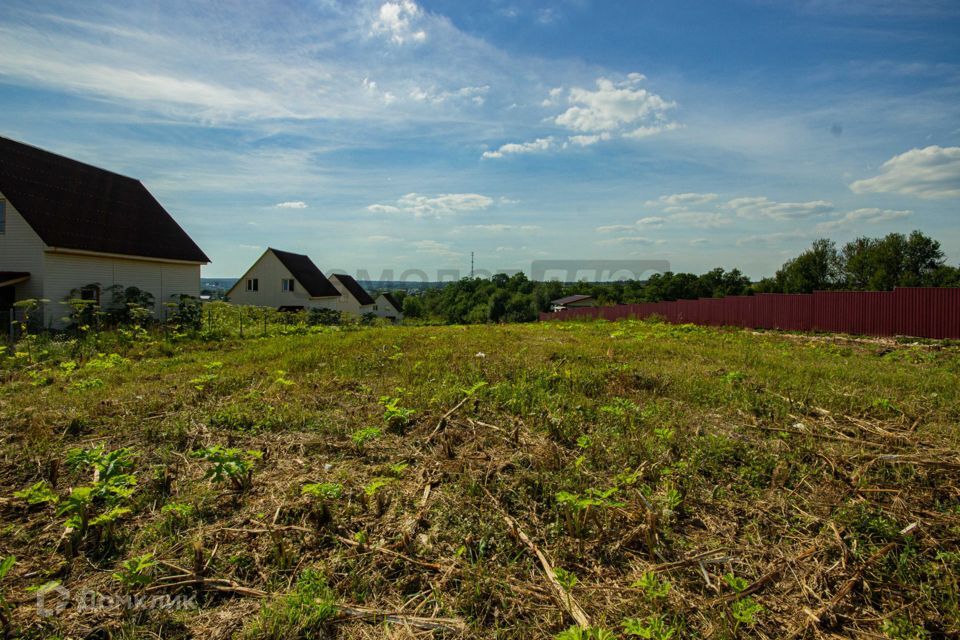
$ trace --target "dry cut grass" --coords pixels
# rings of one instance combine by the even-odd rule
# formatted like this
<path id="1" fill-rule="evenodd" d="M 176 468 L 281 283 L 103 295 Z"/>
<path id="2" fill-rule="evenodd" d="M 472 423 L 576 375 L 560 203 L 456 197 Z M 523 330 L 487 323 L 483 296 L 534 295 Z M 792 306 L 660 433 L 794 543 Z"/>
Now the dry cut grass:
<path id="1" fill-rule="evenodd" d="M 960 350 L 951 345 L 860 342 L 635 322 L 581 324 L 350 329 L 220 342 L 141 336 L 134 342 L 33 344 L 29 356 L 0 355 L 0 556 L 17 558 L 0 585 L 7 607 L 1 621 L 10 637 L 185 638 L 799 638 L 844 637 L 934 638 L 960 635 L 960 455 L 958 445 Z M 50 618 L 37 616 L 36 592 L 55 585 L 116 596 L 182 596 L 197 606 L 186 611 L 66 608 Z"/>

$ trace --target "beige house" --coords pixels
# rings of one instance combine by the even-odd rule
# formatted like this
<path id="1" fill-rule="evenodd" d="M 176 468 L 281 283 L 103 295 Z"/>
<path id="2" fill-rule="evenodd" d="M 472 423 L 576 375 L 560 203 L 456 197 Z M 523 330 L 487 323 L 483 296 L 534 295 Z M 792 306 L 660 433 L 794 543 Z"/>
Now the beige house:
<path id="1" fill-rule="evenodd" d="M 391 293 L 382 293 L 376 298 L 373 311 L 377 316 L 398 322 L 403 319 L 402 306 Z"/>
<path id="2" fill-rule="evenodd" d="M 0 330 L 5 330 L 15 302 L 27 299 L 48 299 L 37 317 L 47 327 L 61 328 L 71 308 L 64 302 L 77 294 L 109 307 L 110 299 L 100 299 L 106 289 L 115 285 L 138 288 L 153 295 L 156 305 L 153 313 L 160 318 L 167 312 L 164 303 L 174 301 L 181 295 L 199 296 L 201 265 L 210 262 L 206 255 L 139 181 L 11 140 L 0 136 Z"/>
<path id="3" fill-rule="evenodd" d="M 332 274 L 329 279 L 335 288 L 340 292 L 340 298 L 338 302 L 338 309 L 342 312 L 352 315 L 359 316 L 374 312 L 375 301 L 352 276 L 344 274 Z"/>
<path id="4" fill-rule="evenodd" d="M 262 306 L 288 310 L 320 308 L 340 310 L 341 291 L 324 276 L 308 256 L 274 249 L 269 247 L 226 294 L 229 301 L 236 304 Z"/>

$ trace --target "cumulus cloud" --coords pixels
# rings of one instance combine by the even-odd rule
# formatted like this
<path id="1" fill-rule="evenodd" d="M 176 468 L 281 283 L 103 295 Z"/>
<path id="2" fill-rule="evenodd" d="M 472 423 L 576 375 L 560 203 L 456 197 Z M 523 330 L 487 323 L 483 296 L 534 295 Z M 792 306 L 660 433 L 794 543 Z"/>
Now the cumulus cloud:
<path id="1" fill-rule="evenodd" d="M 816 229 L 819 231 L 829 231 L 835 229 L 864 224 L 873 224 L 906 218 L 912 215 L 913 212 L 909 210 L 896 210 L 873 208 L 862 208 L 845 213 L 837 219 L 823 222 L 817 225 Z"/>
<path id="2" fill-rule="evenodd" d="M 287 201 L 285 202 L 281 202 L 274 205 L 276 208 L 287 209 L 305 209 L 309 206 L 305 202 L 301 201 Z"/>
<path id="3" fill-rule="evenodd" d="M 581 135 L 569 136 L 568 141 L 579 146 L 589 146 L 601 141 L 605 141 L 611 139 L 611 136 L 609 132 L 604 132 L 600 134 L 590 135 Z"/>
<path id="4" fill-rule="evenodd" d="M 628 138 L 644 138 L 656 135 L 663 132 L 677 129 L 683 127 L 679 123 L 673 122 L 667 122 L 648 126 L 642 126 L 630 131 L 624 132 L 623 137 Z"/>
<path id="5" fill-rule="evenodd" d="M 482 158 L 487 159 L 501 158 L 506 155 L 531 153 L 545 151 L 553 146 L 554 140 L 551 136 L 544 138 L 539 138 L 531 142 L 519 143 L 510 143 L 502 145 L 499 149 L 492 151 L 487 151 L 482 154 Z"/>
<path id="6" fill-rule="evenodd" d="M 780 220 L 801 219 L 819 216 L 834 211 L 832 202 L 820 200 L 804 202 L 779 202 L 773 201 L 766 197 L 742 197 L 729 200 L 723 207 L 732 210 L 740 217 L 753 219 L 766 218 Z"/>
<path id="7" fill-rule="evenodd" d="M 409 193 L 398 199 L 395 204 L 373 204 L 368 206 L 367 210 L 373 213 L 399 213 L 412 214 L 416 217 L 432 217 L 437 218 L 457 213 L 481 210 L 489 208 L 495 202 L 492 198 L 480 194 L 468 193 L 442 194 L 434 196 L 429 196 L 416 193 Z"/>
<path id="8" fill-rule="evenodd" d="M 409 42 L 419 43 L 425 41 L 427 37 L 426 31 L 415 26 L 416 21 L 422 12 L 421 8 L 412 0 L 401 0 L 394 2 L 385 2 L 380 6 L 376 17 L 372 23 L 372 29 L 374 33 L 387 35 L 393 43 L 400 45 Z"/>
<path id="9" fill-rule="evenodd" d="M 572 106 L 554 119 L 555 124 L 581 133 L 613 132 L 621 132 L 626 128 L 636 129 L 637 125 L 666 127 L 666 113 L 677 105 L 638 86 L 646 78 L 641 74 L 630 74 L 625 81 L 615 82 L 606 78 L 599 78 L 596 82 L 596 89 L 571 88 L 568 93 L 568 101 Z"/>
<path id="10" fill-rule="evenodd" d="M 552 137 L 539 138 L 533 142 L 506 144 L 496 150 L 484 152 L 483 158 L 500 158 L 509 153 L 527 153 L 535 151 L 545 151 L 552 148 L 566 149 L 572 146 L 585 147 L 617 138 L 644 138 L 683 126 L 668 119 L 668 113 L 677 104 L 639 86 L 647 77 L 638 73 L 631 73 L 621 82 L 602 77 L 597 79 L 595 89 L 557 87 L 550 89 L 548 96 L 540 103 L 544 108 L 555 107 L 565 101 L 568 106 L 563 112 L 548 119 L 551 123 L 574 133 L 555 145 Z"/>
<path id="11" fill-rule="evenodd" d="M 648 200 L 645 204 L 649 206 L 682 207 L 701 205 L 715 200 L 718 196 L 714 193 L 681 193 L 679 194 L 663 195 L 655 200 Z"/>
<path id="12" fill-rule="evenodd" d="M 853 182 L 849 186 L 852 191 L 859 194 L 870 193 L 899 193 L 927 199 L 960 197 L 960 147 L 942 147 L 934 145 L 922 149 L 916 148 L 891 158 L 881 165 L 879 174 L 873 177 Z"/>

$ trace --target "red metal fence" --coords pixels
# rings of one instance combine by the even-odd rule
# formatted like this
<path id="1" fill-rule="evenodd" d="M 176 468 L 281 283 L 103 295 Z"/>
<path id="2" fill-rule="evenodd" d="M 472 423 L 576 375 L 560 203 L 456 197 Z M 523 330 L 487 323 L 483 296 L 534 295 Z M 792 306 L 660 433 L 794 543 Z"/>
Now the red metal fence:
<path id="1" fill-rule="evenodd" d="M 631 318 L 641 319 L 654 315 L 663 316 L 668 322 L 718 326 L 735 326 L 749 328 L 828 332 L 884 336 L 898 335 L 945 339 L 960 339 L 960 288 L 899 288 L 892 291 L 865 292 L 855 291 L 827 291 L 810 294 L 763 294 L 720 298 L 568 309 L 560 312 L 540 314 L 540 320 L 562 320 L 586 318 L 598 318 L 612 320 Z"/>

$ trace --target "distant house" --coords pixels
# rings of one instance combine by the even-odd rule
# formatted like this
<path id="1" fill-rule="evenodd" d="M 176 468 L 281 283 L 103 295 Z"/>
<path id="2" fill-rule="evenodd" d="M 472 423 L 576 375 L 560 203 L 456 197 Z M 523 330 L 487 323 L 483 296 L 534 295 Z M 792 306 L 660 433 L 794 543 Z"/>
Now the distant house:
<path id="1" fill-rule="evenodd" d="M 585 295 L 571 295 L 551 301 L 551 310 L 555 312 L 570 308 L 594 307 L 597 306 L 597 301 L 593 296 Z"/>
<path id="2" fill-rule="evenodd" d="M 308 256 L 275 249 L 269 247 L 226 294 L 229 301 L 236 304 L 262 306 L 293 310 L 320 308 L 339 310 L 340 291 L 324 275 Z"/>
<path id="3" fill-rule="evenodd" d="M 341 294 L 338 309 L 343 312 L 358 316 L 373 312 L 375 304 L 374 300 L 353 277 L 345 274 L 334 274 L 330 276 L 330 281 Z"/>
<path id="4" fill-rule="evenodd" d="M 0 136 L 0 318 L 7 318 L 15 302 L 27 299 L 48 299 L 38 317 L 45 326 L 62 327 L 70 309 L 63 301 L 77 295 L 109 306 L 110 300 L 100 298 L 109 286 L 136 287 L 153 295 L 156 303 L 155 314 L 161 317 L 166 309 L 162 304 L 178 299 L 181 294 L 199 296 L 200 267 L 210 260 L 140 181 L 83 163 Z M 7 323 L 0 319 L 0 331 Z"/>
<path id="5" fill-rule="evenodd" d="M 373 312 L 379 317 L 386 318 L 395 321 L 399 321 L 403 319 L 402 306 L 391 293 L 382 293 L 376 298 Z"/>

